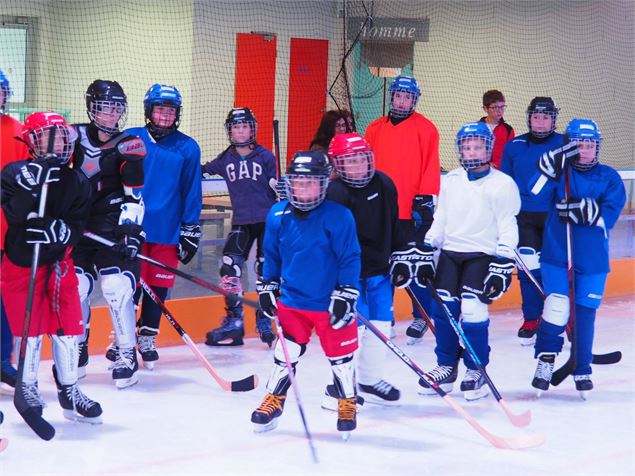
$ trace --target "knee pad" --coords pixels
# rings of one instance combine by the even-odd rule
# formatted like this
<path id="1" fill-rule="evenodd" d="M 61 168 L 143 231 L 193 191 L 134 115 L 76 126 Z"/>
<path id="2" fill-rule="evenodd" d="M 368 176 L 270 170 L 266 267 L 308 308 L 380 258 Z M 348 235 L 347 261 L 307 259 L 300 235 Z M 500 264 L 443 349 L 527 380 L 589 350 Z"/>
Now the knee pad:
<path id="1" fill-rule="evenodd" d="M 344 398 L 351 398 L 356 395 L 355 382 L 355 370 L 353 360 L 354 354 L 351 353 L 337 358 L 329 358 L 333 375 L 333 380 L 339 395 Z"/>
<path id="2" fill-rule="evenodd" d="M 79 355 L 78 336 L 63 336 L 51 335 L 53 356 L 57 374 L 57 379 L 61 385 L 71 385 L 77 382 L 78 376 L 78 363 Z"/>
<path id="3" fill-rule="evenodd" d="M 135 288 L 135 279 L 133 274 L 126 271 L 122 273 L 115 273 L 102 275 L 101 284 L 102 292 L 109 306 L 113 328 L 117 345 L 125 349 L 134 347 L 136 340 L 136 322 L 134 309 L 133 296 Z"/>
<path id="4" fill-rule="evenodd" d="M 540 253 L 531 247 L 519 247 L 518 252 L 521 258 L 526 267 L 531 271 L 535 270 L 540 269 Z"/>
<path id="5" fill-rule="evenodd" d="M 306 344 L 299 344 L 286 338 L 285 337 L 285 342 L 291 363 L 295 364 L 299 359 L 306 351 Z M 279 365 L 285 366 L 286 361 L 282 347 L 282 343 L 278 341 L 276 344 L 274 351 L 274 361 Z"/>
<path id="6" fill-rule="evenodd" d="M 221 286 L 225 291 L 238 294 L 242 292 L 242 284 L 241 279 L 242 271 L 242 267 L 244 263 L 244 259 L 242 256 L 230 255 L 224 255 L 222 258 L 222 264 L 219 271 L 221 278 Z"/>
<path id="7" fill-rule="evenodd" d="M 568 322 L 570 311 L 570 305 L 568 296 L 554 293 L 547 296 L 544 303 L 543 318 L 545 321 L 557 326 L 565 326 Z"/>
<path id="8" fill-rule="evenodd" d="M 86 273 L 83 269 L 79 267 L 75 267 L 76 274 L 79 282 L 78 289 L 80 301 L 83 302 L 87 300 L 93 292 L 94 288 L 94 277 L 90 273 Z"/>
<path id="9" fill-rule="evenodd" d="M 458 297 L 454 296 L 448 291 L 444 289 L 437 289 L 437 293 L 441 299 L 443 301 L 447 304 L 458 301 Z"/>
<path id="10" fill-rule="evenodd" d="M 461 312 L 463 321 L 467 323 L 483 323 L 489 320 L 488 306 L 480 301 L 476 295 L 471 293 L 462 293 Z"/>

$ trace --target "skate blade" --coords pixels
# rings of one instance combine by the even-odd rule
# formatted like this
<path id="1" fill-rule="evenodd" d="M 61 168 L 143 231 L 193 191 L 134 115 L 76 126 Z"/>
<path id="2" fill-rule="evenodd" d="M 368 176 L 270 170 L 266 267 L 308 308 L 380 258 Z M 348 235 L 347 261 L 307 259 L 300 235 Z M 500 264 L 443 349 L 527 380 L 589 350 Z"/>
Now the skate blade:
<path id="1" fill-rule="evenodd" d="M 582 400 L 585 401 L 589 398 L 588 397 L 589 391 L 579 391 L 579 395 Z"/>
<path id="2" fill-rule="evenodd" d="M 0 394 L 10 395 L 14 395 L 15 389 L 9 385 L 3 382 L 1 383 L 0 384 Z"/>
<path id="3" fill-rule="evenodd" d="M 237 340 L 231 339 L 224 339 L 226 340 L 219 341 L 217 342 L 208 340 L 204 343 L 209 346 L 216 346 L 220 347 L 227 346 L 240 346 L 244 345 L 244 343 L 242 339 Z"/>
<path id="4" fill-rule="evenodd" d="M 417 392 L 420 395 L 425 396 L 432 395 L 436 395 L 437 393 L 434 388 L 430 387 L 428 388 L 424 387 L 420 387 Z M 439 385 L 439 389 L 440 387 L 445 393 L 449 393 L 453 391 L 453 383 L 445 383 Z"/>
<path id="5" fill-rule="evenodd" d="M 118 389 L 123 389 L 134 385 L 138 383 L 138 377 L 135 372 L 135 374 L 131 377 L 126 379 L 115 379 L 115 384 Z"/>
<path id="6" fill-rule="evenodd" d="M 482 387 L 481 389 L 464 391 L 464 397 L 466 401 L 472 401 L 479 400 L 479 399 L 487 397 L 489 395 L 489 391 L 486 388 Z"/>
<path id="7" fill-rule="evenodd" d="M 408 337 L 406 343 L 408 345 L 414 345 L 421 341 L 422 341 L 423 337 Z"/>
<path id="8" fill-rule="evenodd" d="M 270 423 L 264 424 L 253 423 L 254 427 L 254 433 L 264 433 L 273 430 L 277 427 L 278 423 L 277 418 L 274 418 Z"/>
<path id="9" fill-rule="evenodd" d="M 341 431 L 340 434 L 343 441 L 348 441 L 350 438 L 351 432 L 349 431 Z"/>
<path id="10" fill-rule="evenodd" d="M 94 425 L 102 424 L 103 422 L 101 416 L 93 417 L 86 417 L 79 414 L 72 410 L 68 410 L 64 409 L 63 412 L 63 416 L 68 420 L 77 422 L 82 423 L 86 423 Z"/>
<path id="11" fill-rule="evenodd" d="M 536 398 L 541 398 L 542 394 L 543 396 L 544 391 L 539 389 L 537 390 L 536 391 Z"/>
<path id="12" fill-rule="evenodd" d="M 8 439 L 6 438 L 1 438 L 0 441 L 0 453 L 2 452 L 7 448 L 8 444 Z"/>
<path id="13" fill-rule="evenodd" d="M 529 338 L 518 338 L 522 347 L 524 347 L 531 346 L 535 344 L 536 337 L 535 335 Z"/>
<path id="14" fill-rule="evenodd" d="M 156 361 L 143 361 L 143 363 L 144 367 L 148 370 L 153 370 L 155 366 Z"/>

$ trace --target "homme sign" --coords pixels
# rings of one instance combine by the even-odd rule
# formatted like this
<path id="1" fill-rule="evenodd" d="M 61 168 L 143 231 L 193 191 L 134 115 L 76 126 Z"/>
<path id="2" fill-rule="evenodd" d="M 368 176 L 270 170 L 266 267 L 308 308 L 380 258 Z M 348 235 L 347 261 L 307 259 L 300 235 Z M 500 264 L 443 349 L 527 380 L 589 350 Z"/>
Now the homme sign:
<path id="1" fill-rule="evenodd" d="M 379 18 L 375 17 L 372 21 L 365 22 L 367 18 L 359 17 L 354 17 L 348 19 L 348 38 L 353 41 L 360 32 L 359 39 L 363 41 L 404 42 L 427 42 L 429 37 L 429 19 L 395 18 Z"/>

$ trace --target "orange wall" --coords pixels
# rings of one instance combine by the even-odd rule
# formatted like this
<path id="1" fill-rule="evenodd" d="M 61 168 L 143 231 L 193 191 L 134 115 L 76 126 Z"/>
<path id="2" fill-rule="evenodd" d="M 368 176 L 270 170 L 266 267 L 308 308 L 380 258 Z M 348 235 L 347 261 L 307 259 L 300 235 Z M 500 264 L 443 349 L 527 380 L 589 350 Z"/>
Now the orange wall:
<path id="1" fill-rule="evenodd" d="M 165 303 L 175 319 L 195 342 L 200 343 L 204 342 L 206 333 L 219 325 L 224 315 L 224 300 L 219 296 L 201 297 L 170 300 Z M 606 297 L 635 294 L 635 259 L 621 259 L 612 261 L 605 294 Z M 103 353 L 110 342 L 108 338 L 111 328 L 107 306 L 93 307 L 91 323 L 90 354 L 96 354 Z M 495 310 L 520 308 L 520 294 L 518 282 L 515 278 L 510 290 L 499 300 L 490 306 Z M 180 345 L 184 341 L 165 319 L 161 323 L 161 332 L 158 338 L 158 346 Z M 412 311 L 410 301 L 404 290 L 397 290 L 395 297 L 395 316 L 397 320 L 409 319 Z M 245 329 L 247 337 L 255 337 L 255 315 L 253 309 L 246 307 L 245 318 Z M 43 350 L 43 358 L 50 359 L 50 342 L 46 338 Z M 246 297 L 257 299 L 255 293 L 247 293 Z"/>

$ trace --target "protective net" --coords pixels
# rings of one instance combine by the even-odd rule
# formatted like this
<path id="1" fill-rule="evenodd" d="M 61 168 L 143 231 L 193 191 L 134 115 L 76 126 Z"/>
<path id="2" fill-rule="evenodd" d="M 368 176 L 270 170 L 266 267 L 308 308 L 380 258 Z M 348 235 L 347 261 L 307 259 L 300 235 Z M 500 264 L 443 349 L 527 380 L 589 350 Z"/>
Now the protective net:
<path id="1" fill-rule="evenodd" d="M 560 108 L 559 131 L 574 117 L 591 117 L 597 121 L 605 137 L 602 160 L 620 169 L 633 168 L 635 110 L 633 97 L 635 4 L 629 0 L 619 1 L 352 1 L 86 0 L 80 1 L 4 0 L 1 4 L 0 68 L 7 74 L 15 91 L 10 105 L 17 116 L 31 109 L 58 109 L 74 122 L 86 122 L 84 90 L 95 78 L 118 80 L 128 95 L 129 107 L 128 127 L 143 124 L 143 95 L 154 81 L 178 86 L 185 100 L 181 130 L 195 138 L 201 146 L 204 161 L 211 160 L 228 145 L 222 122 L 233 105 L 251 107 L 259 122 L 258 142 L 273 149 L 273 120 L 278 120 L 282 162 L 295 151 L 308 147 L 325 109 L 352 109 L 358 132 L 363 133 L 369 122 L 386 113 L 387 88 L 398 72 L 413 73 L 423 88 L 417 110 L 436 124 L 440 132 L 442 165 L 446 170 L 458 166 L 452 144 L 459 126 L 482 116 L 482 92 L 495 88 L 505 93 L 508 107 L 505 117 L 518 134 L 526 132 L 525 110 L 533 96 L 552 95 Z"/>

